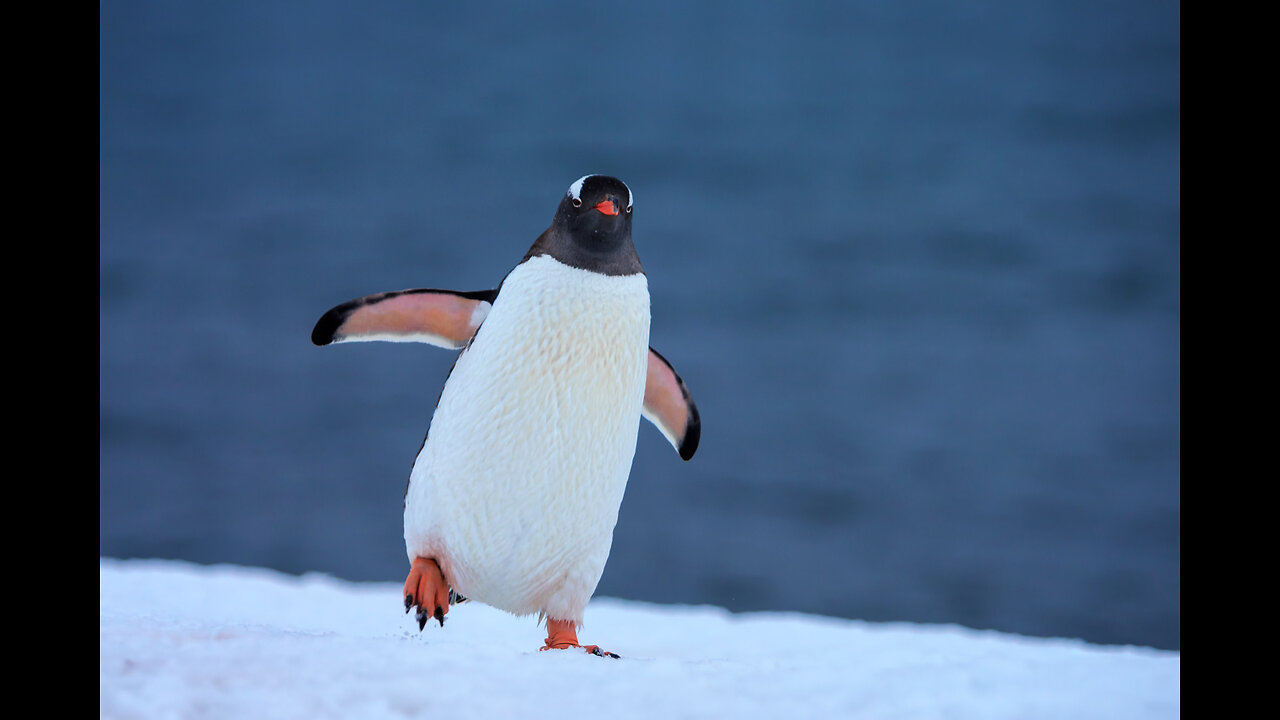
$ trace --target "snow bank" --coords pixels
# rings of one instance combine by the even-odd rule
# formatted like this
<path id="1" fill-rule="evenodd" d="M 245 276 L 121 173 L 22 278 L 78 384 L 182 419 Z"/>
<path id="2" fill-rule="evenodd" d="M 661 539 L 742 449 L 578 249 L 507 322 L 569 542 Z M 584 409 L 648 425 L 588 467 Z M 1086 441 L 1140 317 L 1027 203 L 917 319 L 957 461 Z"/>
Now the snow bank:
<path id="1" fill-rule="evenodd" d="M 443 630 L 433 622 L 422 633 L 403 609 L 399 583 L 355 584 L 313 574 L 299 578 L 259 569 L 171 562 L 100 560 L 100 710 L 103 718 L 518 718 L 527 717 L 684 718 L 757 717 L 950 718 L 1176 718 L 1180 712 L 1180 653 L 1141 648 L 1096 646 L 1073 640 L 1037 639 L 957 627 L 869 623 L 787 613 L 732 614 L 715 607 L 660 606 L 605 598 L 592 601 L 580 637 L 623 655 L 616 661 L 573 651 L 537 652 L 544 634 L 532 618 L 516 618 L 472 602 L 452 608 Z"/>

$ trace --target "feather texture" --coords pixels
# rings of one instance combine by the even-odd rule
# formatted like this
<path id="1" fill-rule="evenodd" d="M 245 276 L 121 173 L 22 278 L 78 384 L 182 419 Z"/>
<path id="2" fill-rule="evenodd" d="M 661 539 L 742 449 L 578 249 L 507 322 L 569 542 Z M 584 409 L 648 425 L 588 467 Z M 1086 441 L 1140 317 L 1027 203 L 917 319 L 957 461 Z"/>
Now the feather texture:
<path id="1" fill-rule="evenodd" d="M 521 262 L 507 277 L 495 302 L 467 349 L 459 356 L 441 395 L 428 434 L 413 468 L 405 500 L 405 538 L 408 557 L 436 557 L 450 586 L 467 597 L 519 615 L 539 613 L 578 623 L 603 571 L 634 454 L 646 383 L 650 313 L 645 275 L 608 276 L 564 265 L 547 255 Z"/>

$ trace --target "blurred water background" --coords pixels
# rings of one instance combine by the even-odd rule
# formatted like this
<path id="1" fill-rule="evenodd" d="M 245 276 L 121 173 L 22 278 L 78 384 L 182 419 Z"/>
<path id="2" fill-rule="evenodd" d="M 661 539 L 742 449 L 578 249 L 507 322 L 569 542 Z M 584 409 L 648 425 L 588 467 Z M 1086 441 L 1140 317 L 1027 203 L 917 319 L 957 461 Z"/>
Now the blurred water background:
<path id="1" fill-rule="evenodd" d="M 310 346 L 310 327 L 329 306 L 376 291 L 423 287 L 493 288 L 545 227 L 569 182 L 591 171 L 621 176 L 636 193 L 635 238 L 654 296 L 652 342 L 686 378 L 705 426 L 699 455 L 685 464 L 646 422 L 599 594 L 669 603 L 712 603 L 736 610 L 793 610 L 880 621 L 938 622 L 1103 642 L 1180 648 L 1180 8 L 1174 2 L 751 2 L 551 3 L 288 2 L 227 0 L 215 3 L 117 2 L 100 4 L 100 554 L 256 565 L 399 583 L 406 571 L 400 512 L 405 481 L 454 354 L 424 345 Z"/>

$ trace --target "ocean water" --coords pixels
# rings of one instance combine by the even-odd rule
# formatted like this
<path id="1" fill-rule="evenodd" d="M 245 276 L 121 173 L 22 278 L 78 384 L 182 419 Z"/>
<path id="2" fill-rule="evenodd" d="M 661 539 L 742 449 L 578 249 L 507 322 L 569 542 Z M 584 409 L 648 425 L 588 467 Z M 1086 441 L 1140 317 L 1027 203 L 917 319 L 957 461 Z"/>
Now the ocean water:
<path id="1" fill-rule="evenodd" d="M 683 464 L 653 427 L 642 423 L 635 463 L 599 594 L 671 603 L 713 603 L 738 611 L 784 609 L 865 619 L 930 622 L 1175 649 L 1180 647 L 1180 16 L 1177 4 L 1078 2 L 970 3 L 694 3 L 438 6 L 424 4 L 235 2 L 211 4 L 115 3 L 100 6 L 100 554 L 248 564 L 362 580 L 401 581 L 406 570 L 400 512 L 404 485 L 453 355 L 430 346 L 375 343 L 313 348 L 308 333 L 325 309 L 358 295 L 409 287 L 493 288 L 544 228 L 567 184 L 589 171 L 619 175 L 636 193 L 634 236 L 653 294 L 652 343 L 686 379 L 704 419 L 701 449 Z"/>

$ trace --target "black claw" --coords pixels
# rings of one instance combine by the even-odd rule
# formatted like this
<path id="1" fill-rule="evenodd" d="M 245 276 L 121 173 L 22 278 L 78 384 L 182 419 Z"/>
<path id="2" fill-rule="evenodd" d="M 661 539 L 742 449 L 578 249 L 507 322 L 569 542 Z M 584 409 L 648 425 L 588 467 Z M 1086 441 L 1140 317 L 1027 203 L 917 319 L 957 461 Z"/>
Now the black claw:
<path id="1" fill-rule="evenodd" d="M 414 604 L 413 600 L 414 600 L 412 592 L 405 595 L 404 600 L 404 604 L 406 615 Z"/>
<path id="2" fill-rule="evenodd" d="M 443 609 L 439 606 L 435 607 L 434 617 L 438 622 L 441 628 L 442 627 L 445 619 L 443 612 Z"/>
<path id="3" fill-rule="evenodd" d="M 416 614 L 416 619 L 419 625 L 419 630 L 422 631 L 429 617 L 425 610 L 420 606 Z"/>

